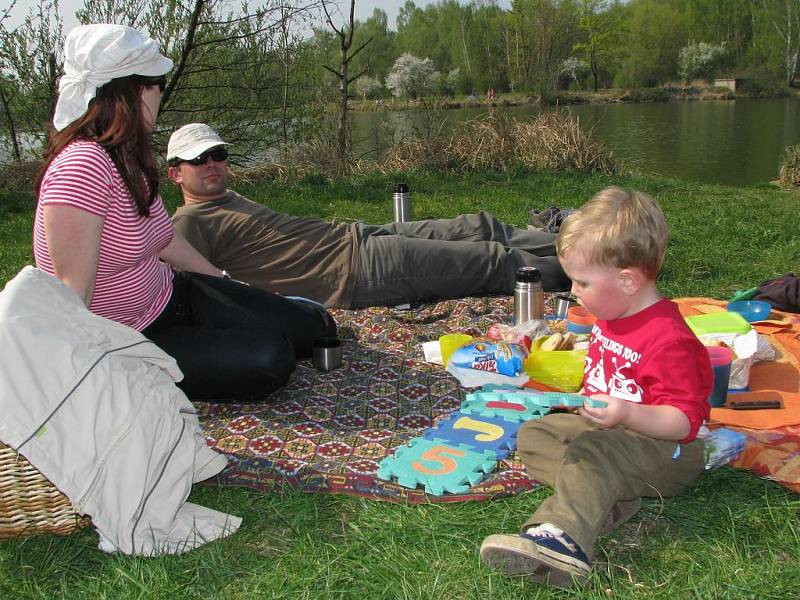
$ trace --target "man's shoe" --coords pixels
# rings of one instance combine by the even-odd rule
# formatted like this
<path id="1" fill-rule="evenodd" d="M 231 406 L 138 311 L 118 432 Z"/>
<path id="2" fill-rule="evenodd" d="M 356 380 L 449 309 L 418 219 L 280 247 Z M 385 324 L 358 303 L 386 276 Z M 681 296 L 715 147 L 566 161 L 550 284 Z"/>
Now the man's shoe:
<path id="1" fill-rule="evenodd" d="M 534 209 L 529 211 L 528 229 L 552 233 L 558 233 L 564 219 L 575 212 L 575 209 L 565 208 L 560 208 L 556 206 L 551 206 L 541 211 Z"/>
<path id="2" fill-rule="evenodd" d="M 619 501 L 613 506 L 599 534 L 601 536 L 606 535 L 631 518 L 641 509 L 642 501 L 640 497 L 630 501 Z"/>
<path id="3" fill-rule="evenodd" d="M 584 583 L 591 569 L 588 557 L 567 534 L 551 524 L 546 523 L 531 529 L 521 535 L 491 535 L 484 540 L 480 550 L 480 555 L 483 562 L 509 575 L 528 575 L 551 585 L 564 588 L 570 587 L 574 582 Z"/>

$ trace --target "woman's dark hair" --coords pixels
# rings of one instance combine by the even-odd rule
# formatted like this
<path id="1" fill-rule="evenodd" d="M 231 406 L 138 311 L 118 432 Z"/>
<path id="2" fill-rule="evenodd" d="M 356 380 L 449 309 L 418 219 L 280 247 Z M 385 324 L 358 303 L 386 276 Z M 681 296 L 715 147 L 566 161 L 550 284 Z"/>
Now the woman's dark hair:
<path id="1" fill-rule="evenodd" d="M 51 130 L 36 183 L 36 193 L 38 197 L 45 172 L 56 156 L 74 139 L 84 139 L 93 141 L 104 147 L 117 168 L 135 203 L 139 214 L 143 216 L 149 216 L 149 208 L 159 191 L 159 173 L 151 137 L 151 129 L 145 122 L 141 99 L 142 88 L 149 85 L 158 85 L 162 79 L 135 75 L 112 80 L 98 89 L 96 97 L 91 100 L 86 113 L 60 131 Z"/>

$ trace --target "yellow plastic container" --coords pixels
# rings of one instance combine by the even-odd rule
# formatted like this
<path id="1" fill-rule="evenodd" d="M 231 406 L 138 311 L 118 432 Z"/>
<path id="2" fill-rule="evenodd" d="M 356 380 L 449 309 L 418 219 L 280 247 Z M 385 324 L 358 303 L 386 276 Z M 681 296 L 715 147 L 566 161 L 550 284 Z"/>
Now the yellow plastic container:
<path id="1" fill-rule="evenodd" d="M 473 336 L 467 334 L 456 333 L 452 334 L 446 334 L 439 337 L 439 341 L 443 364 L 446 366 L 450 357 L 459 348 L 465 345 L 473 339 Z"/>
<path id="2" fill-rule="evenodd" d="M 536 339 L 524 364 L 524 370 L 532 380 L 564 392 L 574 392 L 580 389 L 583 378 L 586 350 L 544 351 L 540 351 L 540 346 L 549 336 Z"/>

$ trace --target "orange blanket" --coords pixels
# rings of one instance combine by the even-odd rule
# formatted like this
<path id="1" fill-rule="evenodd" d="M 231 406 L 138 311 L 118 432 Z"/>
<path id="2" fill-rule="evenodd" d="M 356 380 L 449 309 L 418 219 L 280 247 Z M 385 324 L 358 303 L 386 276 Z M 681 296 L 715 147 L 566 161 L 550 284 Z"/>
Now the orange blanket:
<path id="1" fill-rule="evenodd" d="M 760 476 L 774 480 L 800 494 L 800 315 L 773 311 L 769 321 L 754 324 L 755 329 L 767 338 L 778 353 L 777 361 L 760 362 L 753 365 L 750 377 L 750 391 L 728 395 L 738 399 L 759 398 L 765 395 L 778 396 L 783 400 L 783 409 L 739 411 L 723 408 L 714 408 L 711 412 L 712 421 L 742 432 L 748 439 L 745 451 L 733 462 L 731 466 L 748 469 Z M 704 298 L 683 298 L 676 300 L 683 314 L 687 316 L 722 309 L 726 302 Z"/>

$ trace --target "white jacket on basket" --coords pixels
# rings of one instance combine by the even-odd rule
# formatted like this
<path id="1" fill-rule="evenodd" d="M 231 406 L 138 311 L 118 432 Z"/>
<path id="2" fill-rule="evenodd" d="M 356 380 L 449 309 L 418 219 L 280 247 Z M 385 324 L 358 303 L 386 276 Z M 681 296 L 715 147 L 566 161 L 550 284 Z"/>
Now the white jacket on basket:
<path id="1" fill-rule="evenodd" d="M 175 382 L 183 377 L 174 360 L 136 330 L 90 313 L 76 293 L 56 278 L 30 266 L 10 280 L 0 296 L 0 441 L 24 456 L 72 502 L 77 513 L 90 515 L 99 532 L 123 553 L 148 555 L 183 552 L 237 531 L 242 519 L 186 502 L 192 484 L 217 474 L 226 467 L 226 458 L 207 447 L 194 408 Z"/>

